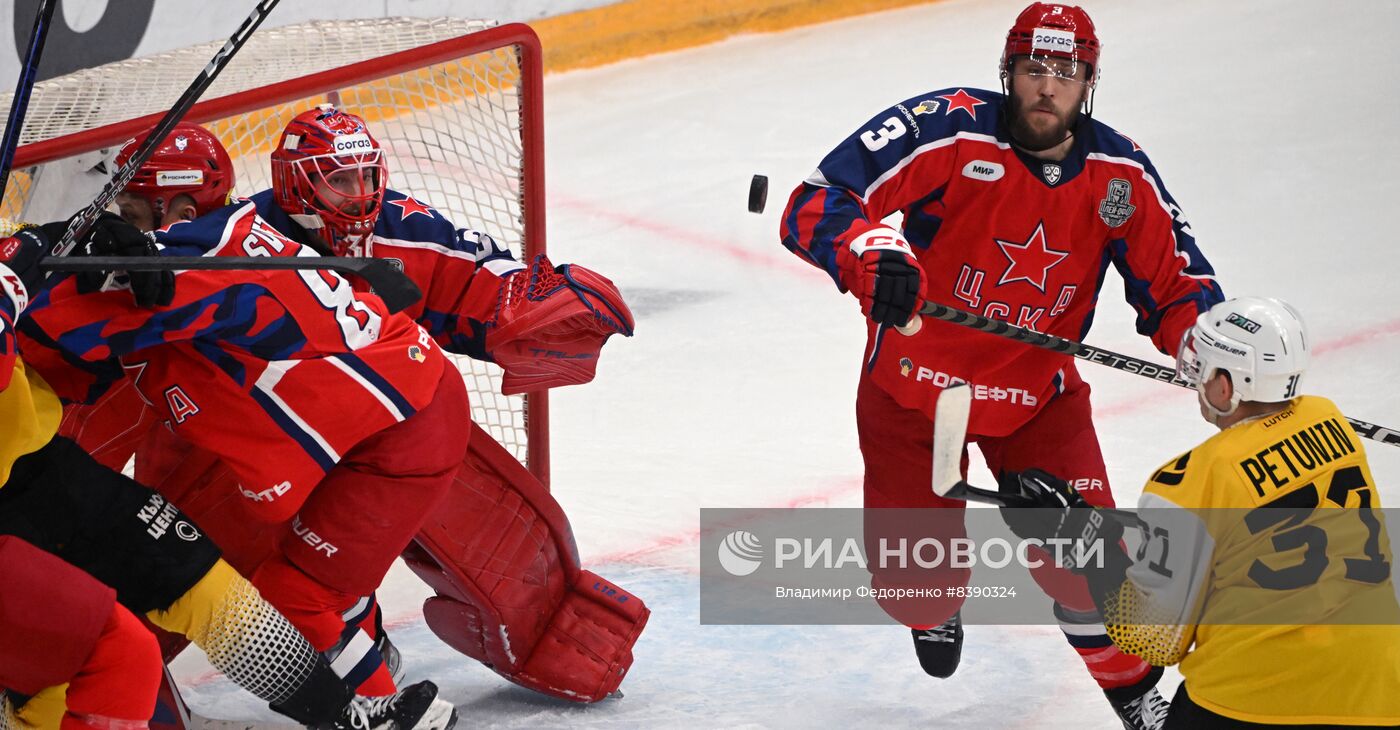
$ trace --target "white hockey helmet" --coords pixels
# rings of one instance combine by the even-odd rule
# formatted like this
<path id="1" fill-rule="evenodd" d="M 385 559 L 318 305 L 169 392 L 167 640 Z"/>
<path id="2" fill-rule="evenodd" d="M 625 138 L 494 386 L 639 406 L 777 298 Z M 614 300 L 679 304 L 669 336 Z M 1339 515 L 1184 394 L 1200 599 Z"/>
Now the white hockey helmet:
<path id="1" fill-rule="evenodd" d="M 1234 393 L 1229 410 L 1216 414 L 1225 415 L 1232 413 L 1241 401 L 1278 402 L 1289 400 L 1297 394 L 1300 379 L 1309 364 L 1309 347 L 1306 328 L 1299 313 L 1291 306 L 1275 298 L 1243 297 L 1219 303 L 1200 315 L 1194 325 L 1185 332 L 1177 356 L 1177 372 L 1181 377 L 1199 387 L 1222 369 L 1230 374 Z"/>

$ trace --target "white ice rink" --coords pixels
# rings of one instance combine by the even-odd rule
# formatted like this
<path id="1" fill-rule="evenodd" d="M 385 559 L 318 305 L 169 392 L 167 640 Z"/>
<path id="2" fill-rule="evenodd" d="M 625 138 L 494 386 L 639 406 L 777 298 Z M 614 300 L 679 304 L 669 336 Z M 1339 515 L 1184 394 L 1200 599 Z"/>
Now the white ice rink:
<path id="1" fill-rule="evenodd" d="M 829 149 L 882 107 L 948 85 L 997 89 L 996 66 L 1005 32 L 1024 2 L 962 0 L 876 14 L 554 76 L 546 80 L 548 211 L 551 258 L 581 262 L 612 277 L 628 296 L 638 321 L 636 338 L 610 341 L 595 383 L 554 392 L 552 433 L 554 491 L 571 517 L 585 565 L 643 597 L 653 612 L 621 699 L 581 708 L 518 689 L 438 641 L 423 625 L 418 607 L 428 590 L 400 566 L 380 594 L 412 679 L 432 678 L 459 708 L 463 726 L 731 727 L 910 726 L 957 728 L 1114 728 L 1108 705 L 1056 628 L 971 626 L 957 676 L 938 682 L 919 671 L 907 631 L 894 627 L 719 627 L 698 625 L 698 510 L 703 507 L 859 506 L 861 469 L 852 407 L 864 336 L 857 302 L 779 246 L 778 217 L 789 192 Z M 1105 47 L 1095 115 L 1142 144 L 1185 212 L 1228 295 L 1275 295 L 1298 305 L 1310 324 L 1316 357 L 1304 390 L 1329 396 L 1350 416 L 1400 426 L 1400 232 L 1392 215 L 1400 208 L 1399 1 L 1359 0 L 1323 4 L 1293 0 L 1133 0 L 1089 5 Z M 1083 364 L 1093 389 L 1099 430 L 1118 502 L 1133 503 L 1149 470 L 1209 435 L 1188 391 Z M 269 711 L 186 655 L 176 665 L 194 709 L 209 717 L 266 719 Z M 1165 361 L 1137 334 L 1116 273 L 1106 282 L 1090 344 Z M 1385 503 L 1400 506 L 1400 449 L 1366 442 Z M 763 173 L 773 182 L 766 214 L 745 212 L 748 180 Z"/>

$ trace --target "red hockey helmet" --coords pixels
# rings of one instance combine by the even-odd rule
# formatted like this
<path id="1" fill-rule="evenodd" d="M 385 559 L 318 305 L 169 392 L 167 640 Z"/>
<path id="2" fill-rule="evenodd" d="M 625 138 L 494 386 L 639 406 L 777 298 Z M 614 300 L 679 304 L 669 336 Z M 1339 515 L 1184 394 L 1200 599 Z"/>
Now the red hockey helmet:
<path id="1" fill-rule="evenodd" d="M 343 254 L 351 244 L 369 235 L 380 212 L 387 179 L 387 166 L 379 144 L 370 134 L 363 118 L 326 104 L 299 114 L 287 125 L 271 155 L 272 183 L 276 204 L 304 224 L 324 227 L 323 236 L 337 254 Z"/>
<path id="2" fill-rule="evenodd" d="M 124 192 L 146 200 L 150 204 L 157 226 L 167 211 L 170 201 L 180 194 L 188 195 L 193 199 L 198 216 L 225 206 L 229 201 L 233 184 L 234 173 L 230 157 L 216 136 L 197 124 L 182 122 L 176 126 L 138 171 Z M 149 130 L 144 134 L 123 144 L 114 161 L 118 168 L 126 163 L 149 134 Z"/>
<path id="3" fill-rule="evenodd" d="M 1029 56 L 1034 58 L 1055 57 L 1086 64 L 1089 68 L 1087 83 L 1091 88 L 1095 86 L 1099 73 L 1100 44 L 1092 20 L 1082 8 L 1075 6 L 1035 2 L 1021 12 L 1008 33 L 1001 58 L 1000 69 L 1003 80 L 1009 75 L 1011 59 L 1017 56 Z"/>

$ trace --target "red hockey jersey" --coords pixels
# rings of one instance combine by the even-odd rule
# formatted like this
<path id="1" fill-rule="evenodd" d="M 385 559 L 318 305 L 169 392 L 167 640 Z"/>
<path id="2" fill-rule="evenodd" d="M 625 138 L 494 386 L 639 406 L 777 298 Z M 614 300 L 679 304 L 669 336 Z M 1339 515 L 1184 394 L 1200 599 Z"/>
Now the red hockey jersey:
<path id="1" fill-rule="evenodd" d="M 493 316 L 503 279 L 524 267 L 506 248 L 486 233 L 457 227 L 434 208 L 400 192 L 386 189 L 382 209 L 366 242 L 352 246 L 349 255 L 378 257 L 393 261 L 418 285 L 424 296 L 404 312 L 420 323 L 446 350 L 490 361 L 486 322 Z M 277 206 L 269 189 L 250 197 L 262 218 L 284 235 L 301 242 L 302 228 Z"/>
<path id="2" fill-rule="evenodd" d="M 1208 306 L 1224 298 L 1210 266 L 1197 248 L 1190 227 L 1139 145 L 1093 118 L 1082 119 L 1067 157 L 1057 163 L 1039 160 L 1014 150 L 1005 129 L 1002 94 L 958 87 L 915 97 L 884 111 L 827 155 L 814 173 L 793 192 L 780 224 L 783 244 L 806 261 L 826 270 L 839 286 L 836 249 L 896 212 L 903 214 L 902 229 L 927 275 L 928 297 L 934 301 L 1070 339 L 1084 339 L 1109 265 L 1124 279 L 1126 297 L 1137 313 L 1137 328 L 1163 352 L 1173 356 L 1181 334 Z M 1071 358 L 929 318 L 916 336 L 906 337 L 869 323 L 865 372 L 904 406 L 931 412 L 938 392 L 951 383 L 972 382 L 975 400 L 968 431 L 973 435 L 1002 436 L 1024 424 L 1059 388 Z"/>
<path id="3" fill-rule="evenodd" d="M 242 491 L 262 517 L 277 522 L 293 515 L 325 473 L 358 441 L 412 415 L 432 399 L 446 359 L 427 333 L 404 314 L 389 314 L 377 296 L 352 292 L 351 283 L 331 271 L 248 271 L 233 279 L 225 272 L 188 271 L 177 274 L 177 294 L 171 306 L 139 309 L 126 291 L 80 294 L 72 277 L 53 285 L 35 301 L 22 324 L 27 359 L 69 400 L 86 401 L 94 390 L 85 379 L 73 377 L 77 364 L 92 378 L 109 378 L 116 357 L 141 394 L 183 439 L 217 454 L 239 474 Z M 246 256 L 316 255 L 283 236 L 258 217 L 251 202 L 168 228 L 161 238 L 169 253 Z"/>

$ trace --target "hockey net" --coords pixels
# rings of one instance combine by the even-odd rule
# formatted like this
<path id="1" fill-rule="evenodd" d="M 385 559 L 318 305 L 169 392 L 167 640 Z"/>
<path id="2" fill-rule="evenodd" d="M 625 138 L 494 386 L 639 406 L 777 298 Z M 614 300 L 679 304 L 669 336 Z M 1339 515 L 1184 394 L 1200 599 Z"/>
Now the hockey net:
<path id="1" fill-rule="evenodd" d="M 221 139 L 235 162 L 235 193 L 250 194 L 270 187 L 268 156 L 280 132 L 295 114 L 328 101 L 364 117 L 387 152 L 391 186 L 434 206 L 458 226 L 482 230 L 510 246 L 522 261 L 545 251 L 544 228 L 540 50 L 537 36 L 525 25 L 466 20 L 389 18 L 357 21 L 324 21 L 258 30 L 185 119 L 205 125 Z M 36 84 L 0 215 L 30 221 L 63 220 L 94 199 L 114 170 L 111 161 L 121 143 L 153 127 L 222 44 L 215 42 L 84 70 Z M 544 395 L 507 397 L 500 394 L 500 369 L 462 356 L 457 362 L 471 393 L 473 418 L 548 485 L 547 401 Z"/>

